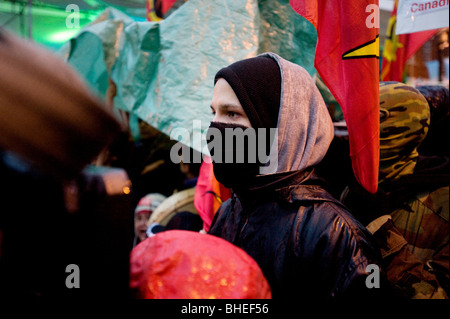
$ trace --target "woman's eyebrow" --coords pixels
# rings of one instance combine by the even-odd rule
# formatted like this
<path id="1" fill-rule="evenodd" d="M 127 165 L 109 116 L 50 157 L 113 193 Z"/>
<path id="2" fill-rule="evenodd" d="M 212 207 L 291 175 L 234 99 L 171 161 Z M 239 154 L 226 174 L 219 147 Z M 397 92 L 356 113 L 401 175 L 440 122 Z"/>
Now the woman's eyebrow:
<path id="1" fill-rule="evenodd" d="M 225 104 L 221 104 L 220 103 L 219 108 L 226 111 L 229 110 L 242 110 L 242 107 L 240 105 L 231 103 L 227 103 Z M 213 109 L 215 108 L 211 105 L 210 107 Z"/>

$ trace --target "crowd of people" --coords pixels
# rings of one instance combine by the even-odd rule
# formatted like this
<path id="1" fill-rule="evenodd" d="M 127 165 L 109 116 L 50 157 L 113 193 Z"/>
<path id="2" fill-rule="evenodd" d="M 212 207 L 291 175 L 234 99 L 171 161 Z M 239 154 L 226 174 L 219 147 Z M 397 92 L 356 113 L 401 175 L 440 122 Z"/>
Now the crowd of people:
<path id="1" fill-rule="evenodd" d="M 216 72 L 211 103 L 213 118 L 207 134 L 208 143 L 219 137 L 223 149 L 210 149 L 212 163 L 171 163 L 169 153 L 174 143 L 147 123 L 140 122 L 141 140 L 133 140 L 125 127 L 81 84 L 74 89 L 72 84 L 78 79 L 65 64 L 58 71 L 47 66 L 56 59 L 49 54 L 25 43 L 0 30 L 0 66 L 27 65 L 22 69 L 14 72 L 22 81 L 0 74 L 0 119 L 21 116 L 6 109 L 16 104 L 35 106 L 38 114 L 59 114 L 51 121 L 36 124 L 36 129 L 27 135 L 21 135 L 21 128 L 32 125 L 23 117 L 16 124 L 0 128 L 2 134 L 19 145 L 13 145 L 0 137 L 0 170 L 5 180 L 0 189 L 5 205 L 0 215 L 0 296 L 48 296 L 71 295 L 64 286 L 64 265 L 78 263 L 81 270 L 87 268 L 85 281 L 95 295 L 99 288 L 111 287 L 108 293 L 129 298 L 236 298 L 292 300 L 421 299 L 448 299 L 449 267 L 449 153 L 445 141 L 449 112 L 449 89 L 439 86 L 414 87 L 396 82 L 380 82 L 380 158 L 378 191 L 373 195 L 359 185 L 353 175 L 348 149 L 348 137 L 335 134 L 335 124 L 315 82 L 304 68 L 270 52 L 233 63 Z M 248 142 L 228 148 L 227 135 L 245 132 L 270 141 L 265 156 L 251 156 L 259 150 Z M 89 113 L 106 131 L 95 130 L 79 134 L 86 126 L 86 120 L 75 109 L 90 102 Z M 65 97 L 79 96 L 69 107 L 75 114 L 64 115 L 63 102 L 45 96 L 59 89 Z M 46 84 L 36 96 L 28 93 L 38 84 L 32 80 L 39 75 Z M 222 155 L 244 153 L 243 162 L 226 162 Z M 27 62 L 27 55 L 39 55 L 44 63 Z M 48 136 L 39 131 L 48 126 L 55 129 Z M 277 132 L 274 140 L 268 135 L 275 127 Z M 55 153 L 47 141 L 55 141 Z M 30 260 L 38 266 L 29 270 Z M 19 228 L 24 221 L 34 222 Z M 112 106 L 112 94 L 106 104 Z M 83 157 L 76 158 L 81 147 Z M 37 115 L 31 121 L 42 118 Z"/>
<path id="2" fill-rule="evenodd" d="M 326 107 L 313 81 L 305 71 L 274 54 L 270 53 L 254 58 L 237 62 L 217 72 L 211 106 L 214 116 L 210 127 L 221 130 L 225 146 L 226 129 L 268 128 L 277 127 L 282 140 L 277 149 L 278 169 L 265 174 L 258 173 L 260 163 L 226 163 L 212 155 L 215 178 L 233 192 L 231 196 L 214 215 L 214 220 L 207 233 L 220 237 L 241 248 L 257 261 L 270 285 L 272 297 L 286 299 L 296 298 L 309 299 L 357 298 L 448 299 L 448 193 L 449 179 L 448 154 L 443 138 L 449 111 L 448 100 L 448 89 L 440 86 L 425 86 L 416 88 L 402 83 L 392 82 L 380 83 L 380 158 L 379 187 L 377 193 L 371 194 L 358 184 L 354 178 L 348 153 L 348 138 L 333 134 L 333 126 Z M 372 290 L 367 287 L 368 267 L 376 264 L 381 270 L 381 288 Z M 238 149 L 223 149 L 221 154 L 234 151 L 247 153 L 248 148 Z M 297 82 L 289 81 L 302 81 L 301 91 L 296 90 Z"/>

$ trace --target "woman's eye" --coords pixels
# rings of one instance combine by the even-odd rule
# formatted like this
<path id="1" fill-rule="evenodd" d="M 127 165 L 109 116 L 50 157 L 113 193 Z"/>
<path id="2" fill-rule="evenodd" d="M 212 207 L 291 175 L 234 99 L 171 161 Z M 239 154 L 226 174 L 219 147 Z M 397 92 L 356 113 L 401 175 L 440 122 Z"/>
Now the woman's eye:
<path id="1" fill-rule="evenodd" d="M 230 117 L 236 117 L 237 115 L 237 113 L 230 111 L 226 114 Z"/>

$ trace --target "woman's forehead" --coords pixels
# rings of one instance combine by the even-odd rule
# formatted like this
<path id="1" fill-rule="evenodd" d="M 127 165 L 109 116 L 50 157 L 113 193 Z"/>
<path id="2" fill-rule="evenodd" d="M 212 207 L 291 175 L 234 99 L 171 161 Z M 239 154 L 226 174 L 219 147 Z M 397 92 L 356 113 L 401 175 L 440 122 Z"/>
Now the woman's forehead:
<path id="1" fill-rule="evenodd" d="M 211 104 L 212 107 L 217 107 L 221 106 L 226 107 L 238 107 L 242 108 L 241 104 L 237 96 L 232 88 L 227 81 L 221 78 L 216 83 L 214 87 L 213 96 Z"/>

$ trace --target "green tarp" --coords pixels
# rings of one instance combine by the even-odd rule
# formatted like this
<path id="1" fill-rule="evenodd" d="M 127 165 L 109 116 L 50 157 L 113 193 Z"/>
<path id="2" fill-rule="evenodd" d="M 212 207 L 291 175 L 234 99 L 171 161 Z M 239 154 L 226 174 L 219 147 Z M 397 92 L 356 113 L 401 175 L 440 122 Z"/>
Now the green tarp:
<path id="1" fill-rule="evenodd" d="M 310 74 L 314 74 L 313 62 L 317 37 L 316 31 L 312 25 L 292 10 L 288 0 L 189 0 L 165 19 L 159 22 L 138 22 L 110 7 L 95 21 L 84 29 L 60 51 L 99 94 L 104 96 L 108 83 L 108 76 L 117 84 L 117 95 L 114 101 L 116 107 L 129 112 L 170 136 L 175 128 L 183 128 L 194 134 L 205 132 L 212 118 L 209 105 L 212 97 L 214 75 L 221 68 L 237 60 L 254 56 L 265 51 L 272 51 L 291 61 L 304 67 Z M 201 122 L 197 127 L 192 126 L 195 119 Z M 194 148 L 201 151 L 200 145 L 196 144 Z"/>

